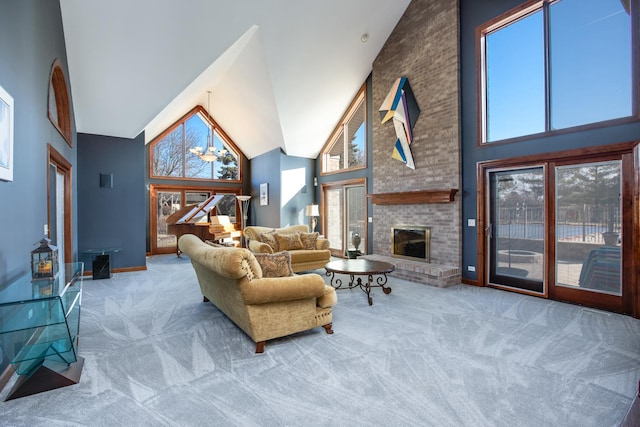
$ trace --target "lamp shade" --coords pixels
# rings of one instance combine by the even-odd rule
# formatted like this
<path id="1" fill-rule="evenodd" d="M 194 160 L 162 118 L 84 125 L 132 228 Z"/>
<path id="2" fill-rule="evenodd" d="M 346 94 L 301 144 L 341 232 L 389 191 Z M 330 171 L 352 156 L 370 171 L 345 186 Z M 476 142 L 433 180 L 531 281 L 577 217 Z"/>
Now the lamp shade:
<path id="1" fill-rule="evenodd" d="M 309 217 L 315 217 L 319 216 L 319 206 L 314 204 L 310 205 L 307 205 L 305 211 L 305 215 Z"/>

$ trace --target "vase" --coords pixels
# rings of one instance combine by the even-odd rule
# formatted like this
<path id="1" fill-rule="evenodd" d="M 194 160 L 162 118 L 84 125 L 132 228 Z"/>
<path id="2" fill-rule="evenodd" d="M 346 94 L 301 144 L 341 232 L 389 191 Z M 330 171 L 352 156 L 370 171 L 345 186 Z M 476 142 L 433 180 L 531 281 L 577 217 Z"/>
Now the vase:
<path id="1" fill-rule="evenodd" d="M 358 248 L 361 242 L 361 238 L 358 233 L 354 233 L 352 237 L 352 243 L 354 247 L 356 252 L 358 251 Z"/>

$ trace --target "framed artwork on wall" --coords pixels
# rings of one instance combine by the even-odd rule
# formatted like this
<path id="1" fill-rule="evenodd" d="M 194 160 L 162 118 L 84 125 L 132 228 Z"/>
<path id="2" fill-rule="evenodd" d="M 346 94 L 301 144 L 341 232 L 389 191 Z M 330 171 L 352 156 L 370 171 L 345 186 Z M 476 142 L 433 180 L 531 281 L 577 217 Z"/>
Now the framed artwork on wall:
<path id="1" fill-rule="evenodd" d="M 260 184 L 260 206 L 264 206 L 268 205 L 268 183 L 264 183 Z"/>
<path id="2" fill-rule="evenodd" d="M 14 124 L 14 102 L 12 97 L 0 85 L 0 180 L 13 181 L 13 154 Z"/>

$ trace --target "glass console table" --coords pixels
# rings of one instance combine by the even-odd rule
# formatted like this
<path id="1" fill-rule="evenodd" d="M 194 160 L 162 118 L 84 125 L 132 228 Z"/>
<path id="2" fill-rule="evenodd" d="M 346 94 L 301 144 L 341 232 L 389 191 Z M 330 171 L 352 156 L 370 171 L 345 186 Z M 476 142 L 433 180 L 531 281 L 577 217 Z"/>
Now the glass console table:
<path id="1" fill-rule="evenodd" d="M 55 279 L 42 279 L 32 280 L 30 272 L 7 284 L 0 287 L 0 344 L 19 377 L 5 400 L 8 400 L 78 383 L 84 362 L 77 352 L 84 266 L 82 262 L 64 264 L 64 269 L 60 271 Z"/>

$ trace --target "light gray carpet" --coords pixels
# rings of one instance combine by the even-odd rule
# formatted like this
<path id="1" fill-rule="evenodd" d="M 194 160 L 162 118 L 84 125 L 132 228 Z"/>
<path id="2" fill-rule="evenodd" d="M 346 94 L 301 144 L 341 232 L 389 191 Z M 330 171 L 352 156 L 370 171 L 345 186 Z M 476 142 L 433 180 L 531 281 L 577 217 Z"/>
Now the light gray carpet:
<path id="1" fill-rule="evenodd" d="M 203 303 L 189 259 L 171 255 L 148 258 L 148 271 L 116 274 L 111 280 L 85 280 L 81 320 L 80 354 L 86 359 L 80 384 L 0 404 L 0 424 L 6 426 L 371 426 L 614 426 L 620 424 L 635 394 L 640 373 L 640 322 L 633 318 L 507 292 L 461 285 L 444 290 L 391 278 L 392 294 L 386 295 L 374 288 L 371 308 L 360 290 L 338 290 L 338 304 L 334 309 L 334 335 L 327 335 L 322 328 L 268 342 L 264 354 L 256 356 L 254 343 L 210 304 Z"/>

